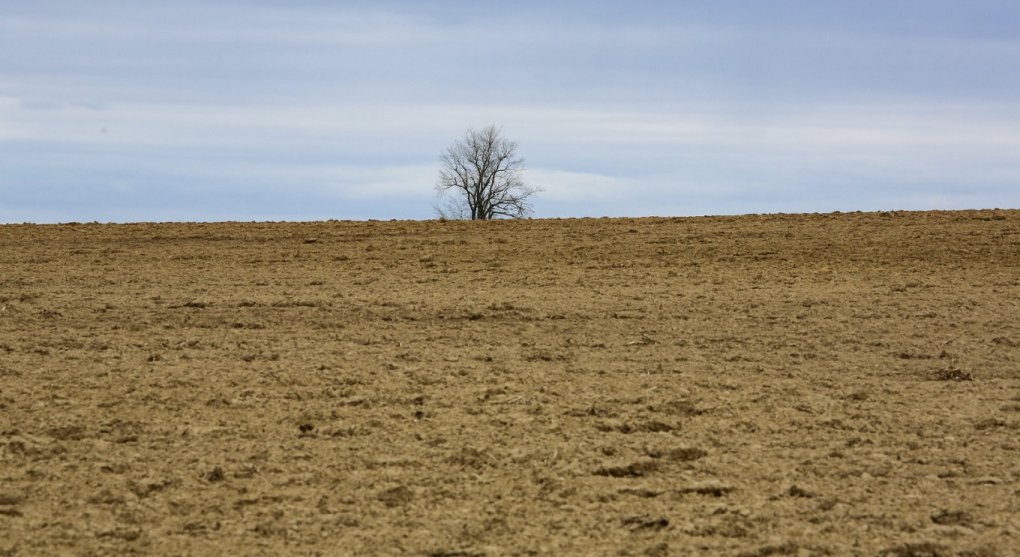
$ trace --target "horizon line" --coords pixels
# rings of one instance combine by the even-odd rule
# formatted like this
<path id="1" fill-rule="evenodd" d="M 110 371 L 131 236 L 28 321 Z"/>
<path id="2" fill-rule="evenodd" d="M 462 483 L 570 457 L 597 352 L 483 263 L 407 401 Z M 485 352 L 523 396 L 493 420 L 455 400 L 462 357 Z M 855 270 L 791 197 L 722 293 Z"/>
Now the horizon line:
<path id="1" fill-rule="evenodd" d="M 429 223 L 444 224 L 464 222 L 521 222 L 595 220 L 674 220 L 720 218 L 814 216 L 908 214 L 928 213 L 935 214 L 1000 212 L 1013 212 L 1020 213 L 1020 207 L 991 207 L 993 208 L 864 210 L 801 212 L 729 213 L 686 215 L 594 216 L 508 218 L 483 220 L 434 218 L 424 219 L 381 219 L 377 218 L 351 219 L 273 220 L 205 220 L 139 221 L 109 221 L 17 222 L 0 222 L 0 227 L 35 226 L 128 226 L 151 225 L 204 225 L 227 224 L 357 224 L 380 223 Z"/>

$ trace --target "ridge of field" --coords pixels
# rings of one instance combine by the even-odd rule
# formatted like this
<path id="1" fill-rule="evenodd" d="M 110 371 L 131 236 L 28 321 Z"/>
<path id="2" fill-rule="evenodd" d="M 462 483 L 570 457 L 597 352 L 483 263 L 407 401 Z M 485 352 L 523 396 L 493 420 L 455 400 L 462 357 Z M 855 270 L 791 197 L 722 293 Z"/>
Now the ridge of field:
<path id="1" fill-rule="evenodd" d="M 1020 210 L 724 216 L 720 217 L 498 221 L 0 225 L 0 555 L 369 555 L 848 555 L 1009 557 L 1020 552 Z"/>

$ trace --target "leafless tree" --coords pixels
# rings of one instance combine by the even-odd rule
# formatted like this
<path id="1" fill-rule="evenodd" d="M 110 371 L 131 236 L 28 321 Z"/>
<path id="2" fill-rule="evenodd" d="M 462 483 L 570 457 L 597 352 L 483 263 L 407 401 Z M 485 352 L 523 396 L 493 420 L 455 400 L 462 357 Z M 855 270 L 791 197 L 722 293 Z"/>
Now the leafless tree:
<path id="1" fill-rule="evenodd" d="M 522 178 L 524 159 L 516 155 L 518 144 L 503 137 L 500 128 L 490 125 L 480 130 L 468 129 L 464 138 L 447 148 L 440 157 L 443 166 L 435 189 L 440 201 L 435 207 L 438 214 L 445 218 L 484 220 L 499 218 L 524 218 L 533 212 L 529 199 L 542 188 L 525 184 Z"/>

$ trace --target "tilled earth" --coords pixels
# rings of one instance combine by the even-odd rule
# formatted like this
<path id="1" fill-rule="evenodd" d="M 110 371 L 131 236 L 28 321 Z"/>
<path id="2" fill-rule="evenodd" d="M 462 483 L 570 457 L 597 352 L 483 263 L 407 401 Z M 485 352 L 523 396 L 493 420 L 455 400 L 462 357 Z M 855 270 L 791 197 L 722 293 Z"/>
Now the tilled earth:
<path id="1" fill-rule="evenodd" d="M 990 211 L 490 222 L 367 222 L 0 226 L 0 555 L 649 555 L 847 555 L 1008 557 L 1020 555 L 1020 211 Z"/>

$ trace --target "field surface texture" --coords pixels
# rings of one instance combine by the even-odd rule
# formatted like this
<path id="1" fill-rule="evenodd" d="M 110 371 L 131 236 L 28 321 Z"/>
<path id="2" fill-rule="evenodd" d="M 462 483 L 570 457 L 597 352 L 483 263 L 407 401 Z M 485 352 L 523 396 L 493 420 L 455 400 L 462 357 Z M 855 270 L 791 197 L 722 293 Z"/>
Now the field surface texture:
<path id="1" fill-rule="evenodd" d="M 943 556 L 1006 557 L 1020 555 L 1020 211 L 996 211 L 488 222 L 367 222 L 0 226 L 0 555 L 538 555 Z"/>

